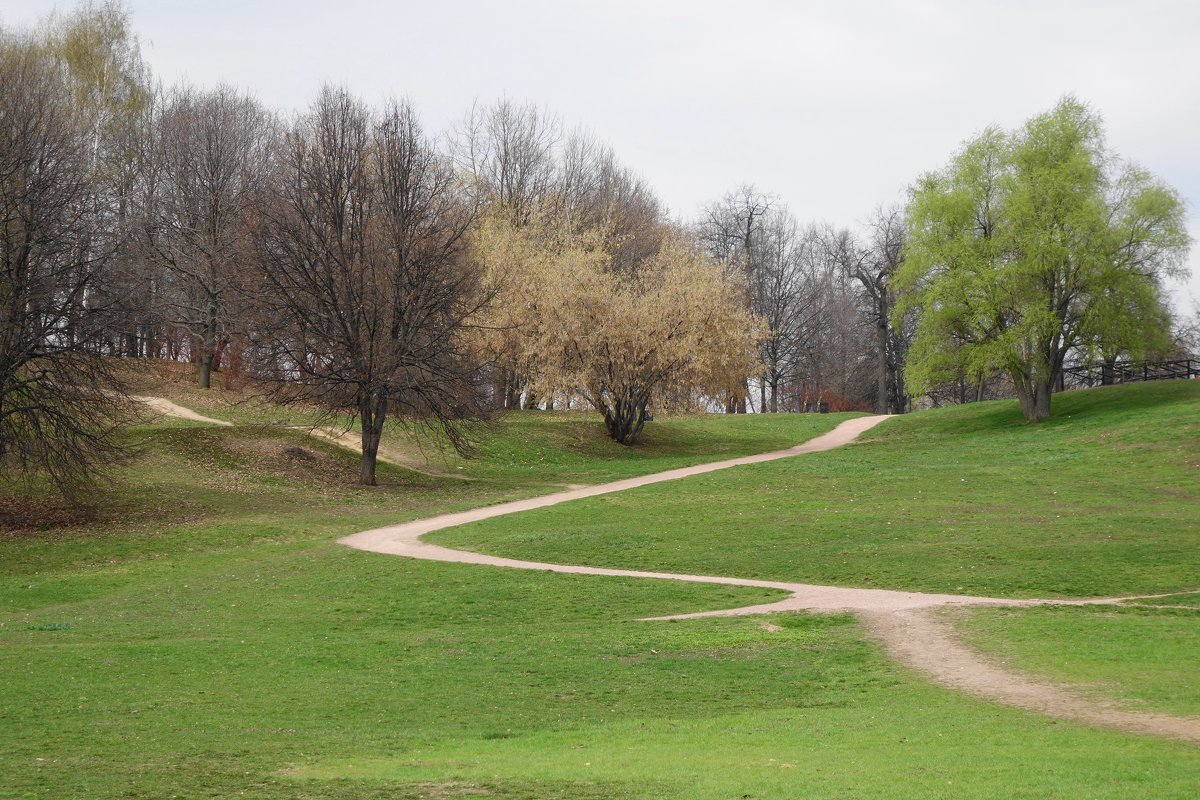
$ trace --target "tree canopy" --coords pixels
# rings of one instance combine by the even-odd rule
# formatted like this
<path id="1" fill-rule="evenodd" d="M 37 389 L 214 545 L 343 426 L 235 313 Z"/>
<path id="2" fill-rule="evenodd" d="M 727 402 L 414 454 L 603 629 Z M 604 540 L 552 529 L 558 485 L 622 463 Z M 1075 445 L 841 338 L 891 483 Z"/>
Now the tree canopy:
<path id="1" fill-rule="evenodd" d="M 963 371 L 979 378 L 1000 371 L 1010 376 L 1027 420 L 1049 417 L 1050 398 L 1069 352 L 1111 359 L 1123 355 L 1144 355 L 1166 344 L 1170 324 L 1161 289 L 1162 278 L 1180 272 L 1189 242 L 1184 223 L 1184 206 L 1178 194 L 1145 170 L 1117 158 L 1106 145 L 1100 116 L 1083 103 L 1069 96 L 1050 111 L 1031 118 L 1021 129 L 1009 132 L 993 127 L 968 142 L 944 169 L 923 175 L 911 190 L 907 213 L 906 261 L 895 277 L 902 295 L 895 318 L 914 308 L 921 314 L 906 371 L 911 390 L 923 392 Z"/>
<path id="2" fill-rule="evenodd" d="M 545 397 L 579 396 L 602 414 L 611 437 L 622 444 L 633 444 L 643 429 L 648 407 L 691 406 L 702 396 L 718 398 L 740 388 L 746 377 L 758 370 L 754 340 L 759 322 L 739 301 L 746 291 L 740 280 L 703 254 L 681 231 L 667 236 L 657 251 L 631 271 L 615 268 L 612 253 L 605 248 L 602 230 L 575 234 L 549 223 L 516 227 L 494 218 L 476 237 L 477 251 L 499 293 L 489 312 L 494 351 L 507 351 L 519 346 L 524 366 L 529 370 L 532 390 Z"/>

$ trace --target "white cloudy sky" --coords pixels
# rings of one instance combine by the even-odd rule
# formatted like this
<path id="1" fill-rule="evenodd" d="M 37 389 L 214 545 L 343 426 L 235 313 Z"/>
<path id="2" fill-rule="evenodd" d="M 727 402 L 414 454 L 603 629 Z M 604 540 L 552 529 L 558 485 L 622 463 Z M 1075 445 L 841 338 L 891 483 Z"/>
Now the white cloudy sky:
<path id="1" fill-rule="evenodd" d="M 131 0 L 134 21 L 155 74 L 167 83 L 184 78 L 202 85 L 224 80 L 250 88 L 266 103 L 285 110 L 303 108 L 322 81 L 342 82 L 370 100 L 406 95 L 416 103 L 430 129 L 449 126 L 477 99 L 486 102 L 503 96 L 547 106 L 569 126 L 584 125 L 612 144 L 622 159 L 645 176 L 679 217 L 692 217 L 701 204 L 746 181 L 783 198 L 800 219 L 858 223 L 878 204 L 903 199 L 905 188 L 921 171 L 943 165 L 959 143 L 991 123 L 1012 127 L 1071 92 L 1103 112 L 1112 149 L 1154 171 L 1186 196 L 1193 239 L 1200 238 L 1200 4 L 1189 0 L 912 1 L 903 3 L 759 0 L 613 0 L 496 0 L 367 2 L 358 0 Z M 64 0 L 0 0 L 0 23 L 28 24 Z M 1200 243 L 1190 257 L 1193 277 L 1176 288 L 1182 304 L 1200 303 Z"/>

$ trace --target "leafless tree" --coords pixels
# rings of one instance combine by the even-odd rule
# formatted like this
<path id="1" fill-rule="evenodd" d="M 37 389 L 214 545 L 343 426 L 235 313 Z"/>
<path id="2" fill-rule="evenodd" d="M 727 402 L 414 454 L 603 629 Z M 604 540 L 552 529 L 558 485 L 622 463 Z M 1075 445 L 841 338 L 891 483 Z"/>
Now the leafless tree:
<path id="1" fill-rule="evenodd" d="M 457 166 L 474 177 L 477 189 L 485 201 L 503 206 L 514 224 L 524 224 L 552 191 L 556 178 L 556 148 L 562 137 L 560 121 L 547 111 L 530 104 L 518 104 L 508 99 L 503 99 L 490 106 L 474 105 L 452 135 L 452 149 Z"/>
<path id="2" fill-rule="evenodd" d="M 87 121 L 72 98 L 61 67 L 42 49 L 20 40 L 0 40 L 0 211 L 0 476 L 11 478 L 44 474 L 66 494 L 97 473 L 98 465 L 120 451 L 113 438 L 114 424 L 123 408 L 118 385 L 95 345 L 107 329 L 106 311 L 94 293 L 115 245 L 106 224 L 109 209 L 98 207 Z"/>
<path id="3" fill-rule="evenodd" d="M 569 228 L 578 232 L 589 230 L 602 231 L 614 276 L 627 279 L 636 276 L 639 266 L 658 255 L 669 229 L 660 200 L 644 179 L 619 161 L 611 147 L 600 143 L 586 131 L 575 131 L 568 136 L 562 149 L 560 168 L 552 203 Z"/>
<path id="4" fill-rule="evenodd" d="M 834 409 L 850 410 L 863 407 L 869 395 L 869 364 L 870 342 L 867 324 L 855 286 L 831 255 L 826 242 L 829 225 L 804 228 L 799 251 L 801 300 L 796 305 L 794 345 L 789 355 L 789 369 L 792 376 L 789 407 L 799 410 L 814 410 L 823 403 Z"/>
<path id="5" fill-rule="evenodd" d="M 1200 302 L 1194 302 L 1190 314 L 1181 314 L 1176 318 L 1172 336 L 1172 357 L 1177 358 L 1187 358 L 1200 356 Z"/>
<path id="6" fill-rule="evenodd" d="M 157 120 L 158 172 L 148 244 L 153 260 L 163 267 L 164 286 L 161 291 L 165 319 L 193 333 L 198 384 L 209 389 L 214 360 L 227 330 L 237 282 L 247 274 L 244 263 L 249 254 L 248 238 L 264 199 L 270 171 L 275 124 L 272 116 L 251 97 L 223 84 L 207 92 L 183 86 L 174 90 L 163 105 Z"/>
<path id="7" fill-rule="evenodd" d="M 478 366 L 467 332 L 468 322 L 487 296 L 480 290 L 478 270 L 466 256 L 466 234 L 475 214 L 453 166 L 422 133 L 415 111 L 404 102 L 375 113 L 343 89 L 327 88 L 287 134 L 281 149 L 277 192 L 266 213 L 258 248 L 265 288 L 261 300 L 268 312 L 258 342 L 266 354 L 259 369 L 276 380 L 278 399 L 308 401 L 361 420 L 362 435 L 361 483 L 374 485 L 378 449 L 385 421 L 390 416 L 433 423 L 457 446 L 466 448 L 463 425 L 484 415 Z"/>
<path id="8" fill-rule="evenodd" d="M 778 412 L 780 408 L 780 392 L 791 372 L 796 348 L 803 339 L 806 319 L 814 309 L 808 290 L 811 285 L 806 272 L 805 238 L 794 217 L 784 207 L 777 207 L 771 212 L 763 225 L 755 249 L 759 258 L 758 275 L 759 285 L 754 309 L 768 325 L 768 335 L 759 342 L 760 357 L 764 370 L 760 385 L 760 412 Z"/>
<path id="9" fill-rule="evenodd" d="M 911 324 L 894 325 L 890 317 L 895 298 L 890 282 L 893 275 L 903 262 L 903 249 L 905 232 L 902 208 L 896 206 L 877 208 L 869 223 L 865 241 L 846 229 L 825 228 L 823 239 L 829 258 L 858 286 L 862 313 L 873 326 L 875 373 L 874 401 L 876 413 L 901 413 L 907 409 L 908 398 L 904 388 L 903 367 L 908 344 L 911 340 Z"/>
<path id="10" fill-rule="evenodd" d="M 561 121 L 546 110 L 531 104 L 519 104 L 505 97 L 489 106 L 474 104 L 450 136 L 451 153 L 455 163 L 462 172 L 471 176 L 476 202 L 518 226 L 529 224 L 533 215 L 540 213 L 553 193 L 558 177 L 557 149 L 562 138 Z M 501 357 L 491 368 L 493 405 L 499 408 L 516 408 L 521 406 L 522 392 L 528 388 L 528 378 L 512 358 Z M 531 407 L 537 402 L 530 392 L 525 391 L 525 404 Z"/>
<path id="11" fill-rule="evenodd" d="M 777 201 L 773 196 L 762 193 L 752 184 L 743 184 L 717 201 L 704 207 L 697 233 L 711 256 L 728 264 L 731 268 L 739 270 L 745 281 L 748 293 L 745 304 L 751 310 L 759 314 L 766 301 L 766 291 L 772 280 L 766 274 L 761 262 L 762 250 L 755 245 L 762 239 L 764 221 Z M 748 388 L 741 396 L 728 398 L 727 413 L 746 413 Z M 766 380 L 760 382 L 760 405 L 765 405 Z"/>

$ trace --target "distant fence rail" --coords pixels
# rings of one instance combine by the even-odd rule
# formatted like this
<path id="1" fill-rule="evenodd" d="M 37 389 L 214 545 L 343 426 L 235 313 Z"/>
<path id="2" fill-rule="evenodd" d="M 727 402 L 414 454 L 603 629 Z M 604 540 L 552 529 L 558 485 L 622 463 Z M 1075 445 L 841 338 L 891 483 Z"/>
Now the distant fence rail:
<path id="1" fill-rule="evenodd" d="M 1064 377 L 1070 385 L 1087 387 L 1166 379 L 1194 379 L 1200 377 L 1200 357 L 1165 361 L 1152 361 L 1107 363 L 1093 364 L 1064 368 Z"/>

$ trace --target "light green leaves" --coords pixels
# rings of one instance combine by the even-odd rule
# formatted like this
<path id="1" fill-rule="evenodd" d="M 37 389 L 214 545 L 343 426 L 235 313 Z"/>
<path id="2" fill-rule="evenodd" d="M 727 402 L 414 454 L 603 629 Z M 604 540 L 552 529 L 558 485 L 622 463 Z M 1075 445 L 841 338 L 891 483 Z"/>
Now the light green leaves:
<path id="1" fill-rule="evenodd" d="M 1144 170 L 1121 163 L 1105 146 L 1101 117 L 1075 98 L 1066 97 L 1052 110 L 1033 118 L 1011 134 L 993 127 L 966 143 L 945 169 L 922 176 L 911 189 L 907 215 L 909 241 L 906 261 L 895 282 L 902 295 L 896 315 L 916 307 L 921 315 L 906 374 L 911 387 L 920 394 L 946 381 L 1005 371 L 1020 392 L 1044 392 L 1047 414 L 1049 391 L 1069 352 L 1106 357 L 1152 352 L 1163 343 L 1167 322 L 1159 282 L 1163 276 L 1178 274 L 1188 245 L 1183 206 L 1177 193 Z"/>

